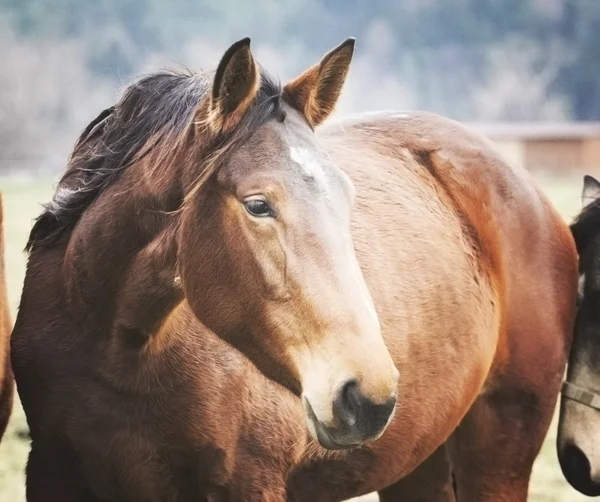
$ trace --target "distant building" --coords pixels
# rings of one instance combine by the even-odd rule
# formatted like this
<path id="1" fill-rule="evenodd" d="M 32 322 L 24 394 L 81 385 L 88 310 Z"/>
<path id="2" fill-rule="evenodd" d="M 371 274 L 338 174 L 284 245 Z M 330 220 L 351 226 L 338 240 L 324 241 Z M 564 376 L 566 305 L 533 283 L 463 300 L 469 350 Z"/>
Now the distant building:
<path id="1" fill-rule="evenodd" d="M 583 122 L 549 123 L 472 123 L 468 125 L 488 137 L 496 145 L 499 152 L 509 160 L 531 170 L 573 171 L 571 170 L 600 173 L 600 122 Z"/>

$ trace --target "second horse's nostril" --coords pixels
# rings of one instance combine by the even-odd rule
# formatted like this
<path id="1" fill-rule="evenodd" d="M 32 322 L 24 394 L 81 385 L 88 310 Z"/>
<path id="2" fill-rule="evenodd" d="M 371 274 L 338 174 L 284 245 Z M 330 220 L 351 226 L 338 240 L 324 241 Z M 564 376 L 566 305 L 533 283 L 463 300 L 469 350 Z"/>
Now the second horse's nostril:
<path id="1" fill-rule="evenodd" d="M 576 445 L 568 445 L 565 450 L 565 467 L 570 476 L 579 480 L 583 480 L 587 481 L 589 477 L 590 466 L 586 456 Z"/>
<path id="2" fill-rule="evenodd" d="M 585 495 L 592 497 L 596 497 L 600 495 L 600 484 L 591 478 L 591 465 L 585 454 L 577 445 L 571 444 L 566 446 L 563 454 L 559 456 L 561 467 L 566 478 L 573 487 Z"/>

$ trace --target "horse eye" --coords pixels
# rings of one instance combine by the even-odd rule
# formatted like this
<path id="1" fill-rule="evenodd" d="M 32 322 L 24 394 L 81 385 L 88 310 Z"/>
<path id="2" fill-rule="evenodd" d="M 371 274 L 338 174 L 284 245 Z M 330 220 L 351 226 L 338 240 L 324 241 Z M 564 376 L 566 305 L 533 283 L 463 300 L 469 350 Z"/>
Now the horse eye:
<path id="1" fill-rule="evenodd" d="M 267 202 L 263 200 L 259 199 L 251 199 L 244 202 L 246 209 L 252 216 L 259 217 L 267 217 L 272 215 L 270 208 Z"/>

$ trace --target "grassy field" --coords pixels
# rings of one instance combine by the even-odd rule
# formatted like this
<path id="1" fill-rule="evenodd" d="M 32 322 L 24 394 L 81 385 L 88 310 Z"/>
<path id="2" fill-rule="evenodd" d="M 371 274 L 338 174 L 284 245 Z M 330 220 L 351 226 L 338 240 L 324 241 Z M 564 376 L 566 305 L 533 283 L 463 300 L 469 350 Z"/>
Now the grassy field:
<path id="1" fill-rule="evenodd" d="M 3 193 L 5 209 L 5 233 L 7 241 L 6 254 L 10 303 L 13 315 L 16 311 L 24 274 L 25 257 L 22 251 L 33 219 L 40 212 L 40 203 L 49 200 L 52 188 L 51 182 L 19 182 L 0 179 L 0 189 Z M 23 472 L 28 450 L 26 436 L 27 428 L 22 410 L 17 402 L 11 423 L 4 439 L 0 446 L 0 502 L 24 502 L 24 477 Z M 562 476 L 558 464 L 554 444 L 557 424 L 553 423 L 542 451 L 536 463 L 530 494 L 530 501 L 561 502 L 574 502 L 588 500 L 570 488 Z M 550 197 L 566 219 L 571 219 L 580 208 L 581 175 L 561 178 L 539 175 L 539 180 Z M 373 495 L 362 500 L 378 500 Z"/>

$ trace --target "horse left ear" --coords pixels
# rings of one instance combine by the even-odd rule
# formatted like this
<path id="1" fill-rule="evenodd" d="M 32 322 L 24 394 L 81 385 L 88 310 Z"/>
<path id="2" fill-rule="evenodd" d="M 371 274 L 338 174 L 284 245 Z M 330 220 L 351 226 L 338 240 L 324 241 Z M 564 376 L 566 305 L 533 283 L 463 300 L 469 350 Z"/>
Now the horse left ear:
<path id="1" fill-rule="evenodd" d="M 293 107 L 304 114 L 311 127 L 318 126 L 330 115 L 336 104 L 348 73 L 354 50 L 355 38 L 349 38 L 325 55 L 320 62 L 314 65 L 284 87 L 283 92 L 284 99 Z"/>
<path id="2" fill-rule="evenodd" d="M 584 206 L 595 200 L 600 199 L 600 182 L 593 177 L 589 175 L 584 175 L 584 187 L 582 193 L 582 197 Z"/>
<path id="3" fill-rule="evenodd" d="M 237 126 L 253 102 L 260 88 L 260 73 L 256 62 L 250 50 L 250 38 L 245 38 L 233 44 L 224 54 L 218 66 L 214 77 L 211 94 L 203 104 L 200 111 L 199 123 L 207 126 L 213 133 L 226 132 Z"/>

